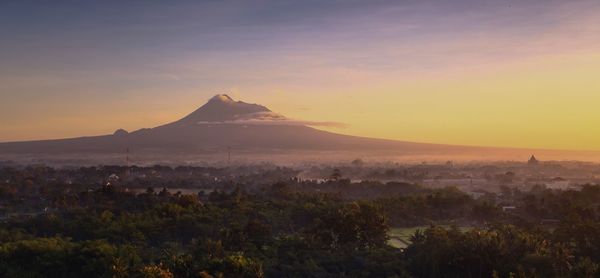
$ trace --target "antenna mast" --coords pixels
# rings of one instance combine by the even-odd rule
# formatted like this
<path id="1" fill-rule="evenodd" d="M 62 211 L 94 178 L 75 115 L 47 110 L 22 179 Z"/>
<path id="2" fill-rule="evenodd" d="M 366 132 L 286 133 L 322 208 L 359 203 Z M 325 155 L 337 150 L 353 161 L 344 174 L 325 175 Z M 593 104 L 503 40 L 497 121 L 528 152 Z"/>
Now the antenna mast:
<path id="1" fill-rule="evenodd" d="M 130 160 L 129 158 L 130 150 L 128 146 L 126 149 L 126 166 L 125 177 L 127 178 L 129 177 L 131 173 L 130 172 Z"/>

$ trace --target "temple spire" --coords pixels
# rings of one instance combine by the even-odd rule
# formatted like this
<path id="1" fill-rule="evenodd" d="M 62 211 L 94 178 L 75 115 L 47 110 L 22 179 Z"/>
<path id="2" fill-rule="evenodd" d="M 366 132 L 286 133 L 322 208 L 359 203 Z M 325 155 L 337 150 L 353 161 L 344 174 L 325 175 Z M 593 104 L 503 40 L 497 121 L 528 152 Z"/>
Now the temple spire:
<path id="1" fill-rule="evenodd" d="M 535 155 L 532 155 L 529 160 L 528 163 L 530 165 L 535 165 L 539 164 L 539 162 L 536 158 Z"/>

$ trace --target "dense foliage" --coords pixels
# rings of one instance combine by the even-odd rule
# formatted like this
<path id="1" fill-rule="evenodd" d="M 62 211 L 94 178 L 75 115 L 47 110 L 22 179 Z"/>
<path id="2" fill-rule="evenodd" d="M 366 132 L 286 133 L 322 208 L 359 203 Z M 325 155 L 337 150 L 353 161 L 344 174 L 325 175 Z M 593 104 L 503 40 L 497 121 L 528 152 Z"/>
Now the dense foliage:
<path id="1" fill-rule="evenodd" d="M 502 212 L 501 201 L 486 197 L 476 200 L 455 188 L 426 189 L 410 184 L 332 181 L 320 184 L 308 184 L 292 180 L 251 187 L 229 183 L 209 193 L 188 194 L 150 187 L 140 193 L 128 191 L 113 183 L 85 183 L 84 174 L 76 184 L 50 184 L 33 175 L 14 170 L 9 176 L 13 181 L 0 186 L 0 199 L 6 212 L 0 225 L 0 277 L 598 277 L 600 261 L 600 186 L 588 185 L 579 190 L 558 191 L 538 188 L 525 192 L 508 188 L 503 196 L 508 196 L 523 209 L 510 213 Z M 398 226 L 431 225 L 414 234 L 407 248 L 401 249 L 388 245 L 390 226 Z M 380 191 L 396 193 L 369 199 L 343 198 L 333 192 L 345 186 L 355 193 Z M 453 225 L 467 225 L 472 228 L 463 231 Z M 542 225 L 550 217 L 554 226 Z M 319 192 L 311 187 L 328 188 Z"/>

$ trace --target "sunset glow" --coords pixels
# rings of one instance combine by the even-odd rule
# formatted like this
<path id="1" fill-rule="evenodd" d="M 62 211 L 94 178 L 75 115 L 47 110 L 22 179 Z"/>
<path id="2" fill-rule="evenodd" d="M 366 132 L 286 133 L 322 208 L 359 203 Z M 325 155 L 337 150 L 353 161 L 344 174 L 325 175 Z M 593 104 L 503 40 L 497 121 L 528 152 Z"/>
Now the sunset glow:
<path id="1" fill-rule="evenodd" d="M 596 1 L 488 1 L 452 1 L 438 5 L 413 2 L 378 1 L 371 6 L 359 1 L 319 2 L 251 2 L 177 3 L 161 2 L 145 5 L 116 1 L 100 6 L 83 3 L 33 5 L 33 1 L 7 1 L 0 4 L 0 61 L 0 141 L 10 141 L 108 134 L 121 127 L 130 131 L 163 124 L 179 119 L 218 93 L 227 93 L 236 98 L 265 105 L 276 112 L 297 120 L 343 123 L 343 127 L 317 127 L 339 133 L 407 141 L 465 145 L 600 150 L 600 78 L 600 3 Z"/>

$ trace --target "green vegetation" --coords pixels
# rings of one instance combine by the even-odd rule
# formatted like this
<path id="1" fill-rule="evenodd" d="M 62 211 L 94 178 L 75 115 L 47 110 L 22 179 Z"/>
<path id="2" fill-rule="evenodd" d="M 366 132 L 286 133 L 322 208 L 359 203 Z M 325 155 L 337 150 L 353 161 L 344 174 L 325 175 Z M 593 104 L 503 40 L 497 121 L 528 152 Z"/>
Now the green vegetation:
<path id="1" fill-rule="evenodd" d="M 51 186 L 37 175 L 5 169 L 4 175 L 12 182 L 0 185 L 2 205 L 11 213 L 5 213 L 0 224 L 0 277 L 341 277 L 598 277 L 600 258 L 600 211 L 597 204 L 600 199 L 600 185 L 584 186 L 581 191 L 555 191 L 538 188 L 528 192 L 513 191 L 511 196 L 521 209 L 506 214 L 490 199 L 475 200 L 455 188 L 425 189 L 412 185 L 405 193 L 363 200 L 341 198 L 338 194 L 308 191 L 292 181 L 250 186 L 225 185 L 207 194 L 184 194 L 150 188 L 139 194 L 111 184 L 58 184 Z M 363 190 L 374 192 L 373 187 L 386 191 L 406 185 L 370 183 L 349 184 L 345 181 L 332 181 L 318 186 L 340 188 L 345 184 L 357 193 Z M 549 217 L 556 220 L 550 227 L 540 221 Z"/>
<path id="2" fill-rule="evenodd" d="M 412 243 L 412 239 L 415 234 L 422 232 L 432 227 L 433 226 L 415 226 L 417 227 L 399 228 L 391 228 L 388 233 L 389 241 L 388 239 L 388 244 L 394 247 L 403 249 L 408 247 Z M 462 226 L 457 229 L 462 232 L 466 232 L 470 231 L 474 227 Z M 453 229 L 453 227 L 448 225 L 440 225 L 436 226 L 446 229 Z"/>
<path id="3" fill-rule="evenodd" d="M 249 194 L 237 189 L 227 193 L 218 191 L 211 193 L 203 203 L 194 195 L 172 194 L 166 190 L 135 195 L 106 186 L 96 191 L 61 195 L 55 202 L 61 206 L 59 210 L 30 217 L 10 219 L 0 227 L 0 277 L 85 277 L 219 277 L 272 277 L 291 276 L 302 277 L 315 274 L 326 276 L 342 273 L 353 276 L 368 275 L 373 276 L 403 274 L 400 251 L 386 245 L 388 228 L 385 218 L 377 206 L 369 202 L 346 202 L 328 195 L 296 193 L 286 193 L 285 186 L 278 184 L 269 189 L 263 196 Z M 381 265 L 380 256 L 398 259 L 398 263 L 389 266 Z"/>

